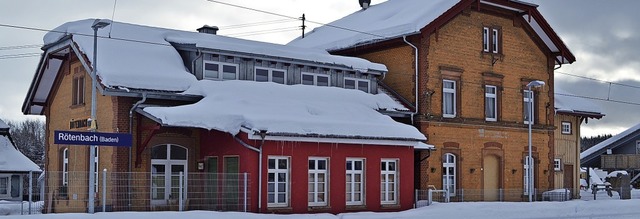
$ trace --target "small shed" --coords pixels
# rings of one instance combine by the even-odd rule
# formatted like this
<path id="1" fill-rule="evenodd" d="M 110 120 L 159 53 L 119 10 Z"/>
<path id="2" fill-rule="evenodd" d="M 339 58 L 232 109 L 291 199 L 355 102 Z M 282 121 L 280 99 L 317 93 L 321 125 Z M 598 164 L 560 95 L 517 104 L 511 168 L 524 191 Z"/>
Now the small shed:
<path id="1" fill-rule="evenodd" d="M 0 200 L 18 201 L 22 200 L 24 188 L 23 188 L 25 177 L 34 172 L 42 172 L 42 170 L 32 161 L 19 151 L 13 143 L 9 131 L 9 126 L 4 121 L 0 120 Z"/>

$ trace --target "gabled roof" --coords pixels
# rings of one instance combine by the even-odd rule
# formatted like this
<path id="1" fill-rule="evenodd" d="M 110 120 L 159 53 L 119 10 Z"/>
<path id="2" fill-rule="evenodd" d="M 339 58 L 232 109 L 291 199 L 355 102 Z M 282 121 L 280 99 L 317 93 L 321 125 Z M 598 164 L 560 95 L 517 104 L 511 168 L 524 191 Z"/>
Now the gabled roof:
<path id="1" fill-rule="evenodd" d="M 390 0 L 385 2 L 371 6 L 365 10 L 360 10 L 326 25 L 316 28 L 302 38 L 298 38 L 292 41 L 287 45 L 324 49 L 330 51 L 336 51 L 374 43 L 420 33 L 422 31 L 435 31 L 437 25 L 442 25 L 467 8 L 476 5 L 482 7 L 494 6 L 521 14 L 523 23 L 528 25 L 556 57 L 556 64 L 563 64 L 575 62 L 575 58 L 546 21 L 537 9 L 537 5 L 515 0 L 478 0 L 458 0 Z"/>
<path id="2" fill-rule="evenodd" d="M 614 149 L 624 144 L 623 140 L 624 141 L 630 139 L 629 137 L 640 136 L 640 123 L 600 143 L 595 145 L 588 149 L 580 153 L 581 163 L 586 163 L 593 159 L 598 157 L 606 152 L 607 149 Z"/>
<path id="3" fill-rule="evenodd" d="M 215 81 L 203 80 L 193 85 L 186 93 L 195 94 L 205 96 L 201 101 L 188 105 L 169 107 L 145 107 L 144 114 L 165 126 L 194 127 L 225 132 L 235 135 L 244 129 L 250 130 L 251 134 L 258 132 L 265 132 L 267 136 L 290 136 L 320 138 L 337 138 L 360 139 L 391 140 L 418 142 L 426 140 L 425 136 L 413 126 L 403 124 L 395 121 L 388 116 L 383 115 L 377 111 L 383 109 L 388 111 L 407 110 L 384 93 L 375 95 L 356 90 L 333 87 L 323 87 L 303 85 L 284 85 L 273 83 L 235 80 L 225 81 Z"/>
<path id="4" fill-rule="evenodd" d="M 567 114 L 585 117 L 590 118 L 594 118 L 599 119 L 601 118 L 606 115 L 602 113 L 602 109 L 597 105 L 590 101 L 570 93 L 559 88 L 555 86 L 555 109 L 556 113 Z"/>
<path id="5" fill-rule="evenodd" d="M 9 137 L 8 133 L 0 135 L 0 172 L 12 172 L 23 173 L 31 171 L 40 172 L 41 170 L 36 164 L 20 152 L 17 149 L 12 143 Z M 0 129 L 4 129 L 8 130 L 9 128 L 4 121 L 0 120 Z"/>
<path id="6" fill-rule="evenodd" d="M 384 65 L 370 62 L 365 59 L 332 55 L 323 50 L 302 48 L 194 32 L 183 31 L 116 22 L 112 22 L 110 26 L 98 30 L 97 69 L 98 82 L 102 85 L 100 89 L 124 90 L 128 92 L 134 90 L 142 90 L 180 92 L 187 90 L 196 80 L 195 76 L 187 70 L 183 61 L 174 44 L 187 44 L 210 50 L 249 54 L 259 58 L 270 57 L 283 60 L 295 60 L 311 64 L 337 66 L 355 71 L 381 74 L 387 71 Z M 91 26 L 95 19 L 89 19 L 65 23 L 45 35 L 43 48 L 45 52 L 41 59 L 27 96 L 23 105 L 23 114 L 41 114 L 50 94 L 53 84 L 67 54 L 73 53 L 79 57 L 85 69 L 90 72 L 93 59 L 93 30 Z"/>

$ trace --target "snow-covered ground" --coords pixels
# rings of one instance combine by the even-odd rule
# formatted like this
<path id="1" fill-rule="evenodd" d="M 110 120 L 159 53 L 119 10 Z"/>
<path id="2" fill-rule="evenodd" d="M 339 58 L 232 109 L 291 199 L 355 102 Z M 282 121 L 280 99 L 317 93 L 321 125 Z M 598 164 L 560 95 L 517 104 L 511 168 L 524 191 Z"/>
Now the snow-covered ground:
<path id="1" fill-rule="evenodd" d="M 399 212 L 383 213 L 364 212 L 354 213 L 346 213 L 337 215 L 327 214 L 283 215 L 228 212 L 195 211 L 181 212 L 126 212 L 86 214 L 56 214 L 34 215 L 14 215 L 0 218 L 37 219 L 81 219 L 85 218 L 98 219 L 109 219 L 113 218 L 124 219 L 188 218 L 193 219 L 226 218 L 237 219 L 241 218 L 254 219 L 291 219 L 295 218 L 308 219 L 389 219 L 438 218 L 476 218 L 480 219 L 509 218 L 617 218 L 640 218 L 640 190 L 634 190 L 632 200 L 619 200 L 615 193 L 613 197 L 607 196 L 605 192 L 599 192 L 595 201 L 588 191 L 582 193 L 582 199 L 563 202 L 474 202 L 452 203 L 435 203 L 431 206 Z"/>

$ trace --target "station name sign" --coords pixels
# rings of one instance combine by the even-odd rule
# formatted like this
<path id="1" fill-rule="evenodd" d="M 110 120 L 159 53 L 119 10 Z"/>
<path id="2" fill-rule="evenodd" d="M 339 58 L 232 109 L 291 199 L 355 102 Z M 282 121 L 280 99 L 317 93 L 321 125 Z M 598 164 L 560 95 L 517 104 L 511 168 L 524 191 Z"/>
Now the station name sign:
<path id="1" fill-rule="evenodd" d="M 132 143 L 132 138 L 131 134 L 123 133 L 112 133 L 90 132 L 59 131 L 54 131 L 54 144 L 81 145 L 91 145 L 112 146 L 131 147 Z"/>

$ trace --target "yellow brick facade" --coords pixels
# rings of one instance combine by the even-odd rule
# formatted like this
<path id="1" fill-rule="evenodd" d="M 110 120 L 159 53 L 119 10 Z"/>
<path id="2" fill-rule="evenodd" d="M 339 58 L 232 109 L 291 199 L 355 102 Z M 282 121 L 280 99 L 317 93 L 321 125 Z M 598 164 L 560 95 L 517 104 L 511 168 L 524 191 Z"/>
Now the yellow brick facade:
<path id="1" fill-rule="evenodd" d="M 524 177 L 524 160 L 528 150 L 528 126 L 524 123 L 523 110 L 523 91 L 531 80 L 542 80 L 547 84 L 542 88 L 535 88 L 535 114 L 532 134 L 535 180 L 535 186 L 541 192 L 554 187 L 553 180 L 554 135 L 553 100 L 553 62 L 525 29 L 511 18 L 490 13 L 474 10 L 463 12 L 431 33 L 423 33 L 419 36 L 406 37 L 410 42 L 418 47 L 419 61 L 419 111 L 415 123 L 428 138 L 428 143 L 436 146 L 437 150 L 431 153 L 429 158 L 420 164 L 418 189 L 426 189 L 430 184 L 439 189 L 443 188 L 443 155 L 449 153 L 456 155 L 456 173 L 457 189 L 474 190 L 489 189 L 502 189 L 519 191 L 503 199 L 522 200 Z M 415 102 L 414 63 L 414 49 L 405 44 L 404 46 L 390 46 L 358 56 L 387 65 L 389 72 L 382 82 L 388 85 L 409 101 Z M 451 79 L 457 82 L 457 112 L 455 118 L 443 118 L 442 107 L 442 79 Z M 494 55 L 482 51 L 483 27 L 498 28 L 501 33 L 501 53 Z M 485 121 L 485 85 L 496 85 L 498 89 L 498 121 Z M 491 199 L 489 194 L 482 194 L 476 199 Z M 421 152 L 420 157 L 428 156 L 426 152 Z"/>

